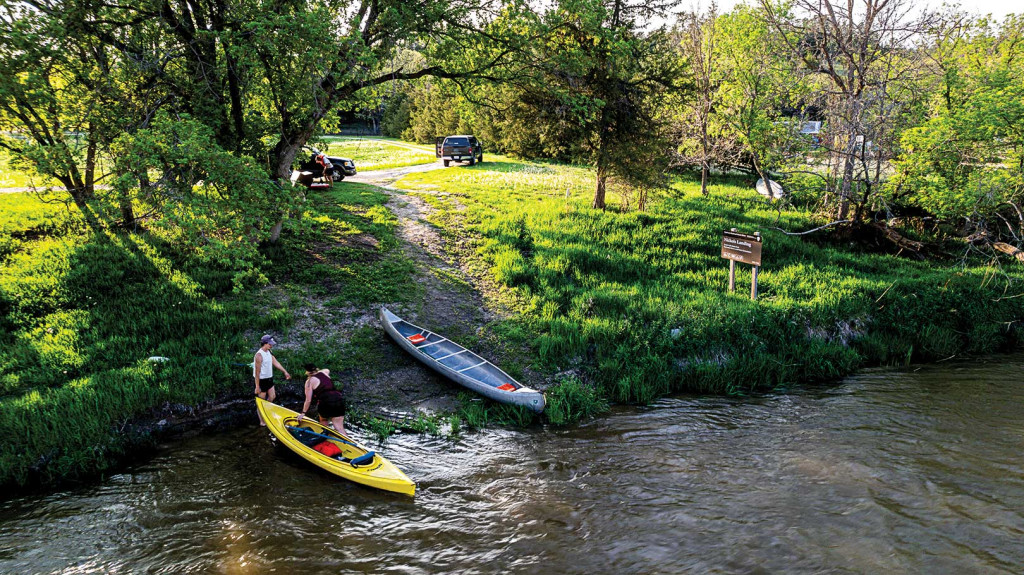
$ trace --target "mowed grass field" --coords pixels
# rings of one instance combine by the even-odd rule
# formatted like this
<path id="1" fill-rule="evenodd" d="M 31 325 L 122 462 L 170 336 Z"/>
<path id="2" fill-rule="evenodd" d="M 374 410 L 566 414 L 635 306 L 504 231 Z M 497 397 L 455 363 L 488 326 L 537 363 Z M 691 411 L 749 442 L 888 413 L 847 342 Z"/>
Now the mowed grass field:
<path id="1" fill-rule="evenodd" d="M 436 160 L 433 150 L 428 147 L 383 139 L 327 138 L 329 154 L 353 159 L 358 171 L 366 171 L 379 170 L 431 163 Z"/>
<path id="2" fill-rule="evenodd" d="M 35 186 L 45 186 L 57 183 L 51 179 L 20 168 L 16 166 L 12 166 L 8 155 L 5 150 L 0 150 L 0 189 L 5 188 L 25 188 Z"/>
<path id="3" fill-rule="evenodd" d="M 868 251 L 823 232 L 807 237 L 787 235 L 777 229 L 803 231 L 821 224 L 807 213 L 789 208 L 779 211 L 760 201 L 751 187 L 739 182 L 712 186 L 710 197 L 700 196 L 698 183 L 678 179 L 672 189 L 653 196 L 646 211 L 616 209 L 628 198 L 612 193 L 607 211 L 590 209 L 594 172 L 587 168 L 505 160 L 491 155 L 486 163 L 408 175 L 395 185 L 435 206 L 432 222 L 475 246 L 469 253 L 479 271 L 490 276 L 517 305 L 520 313 L 494 329 L 525 348 L 524 360 L 545 371 L 580 370 L 612 401 L 646 403 L 665 393 L 682 390 L 736 394 L 840 377 L 859 367 L 944 359 L 957 354 L 994 352 L 1018 344 L 1017 324 L 1024 311 L 1024 276 L 1018 267 L 996 268 L 981 262 L 965 266 L 957 262 L 916 261 L 879 251 Z M 758 301 L 750 301 L 750 266 L 738 265 L 737 293 L 727 294 L 728 262 L 720 257 L 721 231 L 732 228 L 763 234 L 763 266 L 760 271 Z"/>

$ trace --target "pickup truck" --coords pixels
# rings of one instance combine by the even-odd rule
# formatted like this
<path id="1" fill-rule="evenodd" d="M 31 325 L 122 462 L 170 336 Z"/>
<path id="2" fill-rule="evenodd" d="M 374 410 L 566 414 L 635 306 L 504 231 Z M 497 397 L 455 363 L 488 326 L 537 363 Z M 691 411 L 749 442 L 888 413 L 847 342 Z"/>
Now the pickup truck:
<path id="1" fill-rule="evenodd" d="M 449 167 L 451 161 L 466 162 L 471 166 L 478 162 L 483 162 L 483 155 L 482 146 L 478 139 L 471 135 L 454 135 L 441 138 L 436 138 L 435 144 L 437 157 L 442 159 L 445 167 Z"/>
<path id="2" fill-rule="evenodd" d="M 327 156 L 327 160 L 332 164 L 333 168 L 330 174 L 332 180 L 336 182 L 342 180 L 347 176 L 354 176 L 357 172 L 354 163 L 351 159 L 347 158 Z M 308 158 L 300 161 L 299 170 L 313 172 L 318 178 L 323 171 L 323 166 L 317 161 L 317 157 L 322 153 L 317 149 L 310 146 L 304 146 L 303 150 L 309 154 Z"/>

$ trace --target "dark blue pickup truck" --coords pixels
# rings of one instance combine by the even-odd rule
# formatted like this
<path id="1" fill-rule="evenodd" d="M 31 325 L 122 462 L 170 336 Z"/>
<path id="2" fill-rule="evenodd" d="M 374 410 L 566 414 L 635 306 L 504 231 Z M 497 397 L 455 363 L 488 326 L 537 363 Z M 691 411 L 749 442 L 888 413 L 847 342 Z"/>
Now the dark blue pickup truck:
<path id="1" fill-rule="evenodd" d="M 483 157 L 482 144 L 473 135 L 454 135 L 441 138 L 436 138 L 435 144 L 436 148 L 436 157 L 441 158 L 446 168 L 452 161 L 467 162 L 470 166 L 478 162 L 483 162 Z"/>

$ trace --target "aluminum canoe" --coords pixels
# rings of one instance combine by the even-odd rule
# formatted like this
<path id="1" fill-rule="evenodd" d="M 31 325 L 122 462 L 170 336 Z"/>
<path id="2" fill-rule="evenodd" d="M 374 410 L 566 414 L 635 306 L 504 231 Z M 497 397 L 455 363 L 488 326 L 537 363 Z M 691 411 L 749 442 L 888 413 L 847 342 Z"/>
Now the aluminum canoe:
<path id="1" fill-rule="evenodd" d="M 523 385 L 496 366 L 473 352 L 441 335 L 406 321 L 382 306 L 380 310 L 380 318 L 386 332 L 400 346 L 425 365 L 455 382 L 492 400 L 503 403 L 522 406 L 540 414 L 546 405 L 543 393 Z"/>

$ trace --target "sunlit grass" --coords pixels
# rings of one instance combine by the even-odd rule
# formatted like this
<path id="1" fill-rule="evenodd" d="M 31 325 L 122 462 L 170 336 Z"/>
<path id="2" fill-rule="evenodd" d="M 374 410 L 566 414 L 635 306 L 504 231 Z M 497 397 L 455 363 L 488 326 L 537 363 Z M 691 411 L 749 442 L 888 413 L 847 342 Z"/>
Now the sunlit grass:
<path id="1" fill-rule="evenodd" d="M 6 150 L 0 150 L 0 188 L 32 188 L 41 189 L 51 186 L 58 187 L 62 186 L 59 181 L 48 176 L 37 173 L 34 169 L 12 162 L 10 155 Z M 101 157 L 97 163 L 97 178 L 101 177 L 105 170 L 109 169 L 110 164 L 108 159 Z M 102 180 L 97 184 L 102 185 Z"/>
<path id="2" fill-rule="evenodd" d="M 329 154 L 353 159 L 358 171 L 379 170 L 431 163 L 436 160 L 434 152 L 419 146 L 412 146 L 401 143 L 393 143 L 387 140 L 373 139 L 332 139 L 329 142 L 328 150 Z"/>

